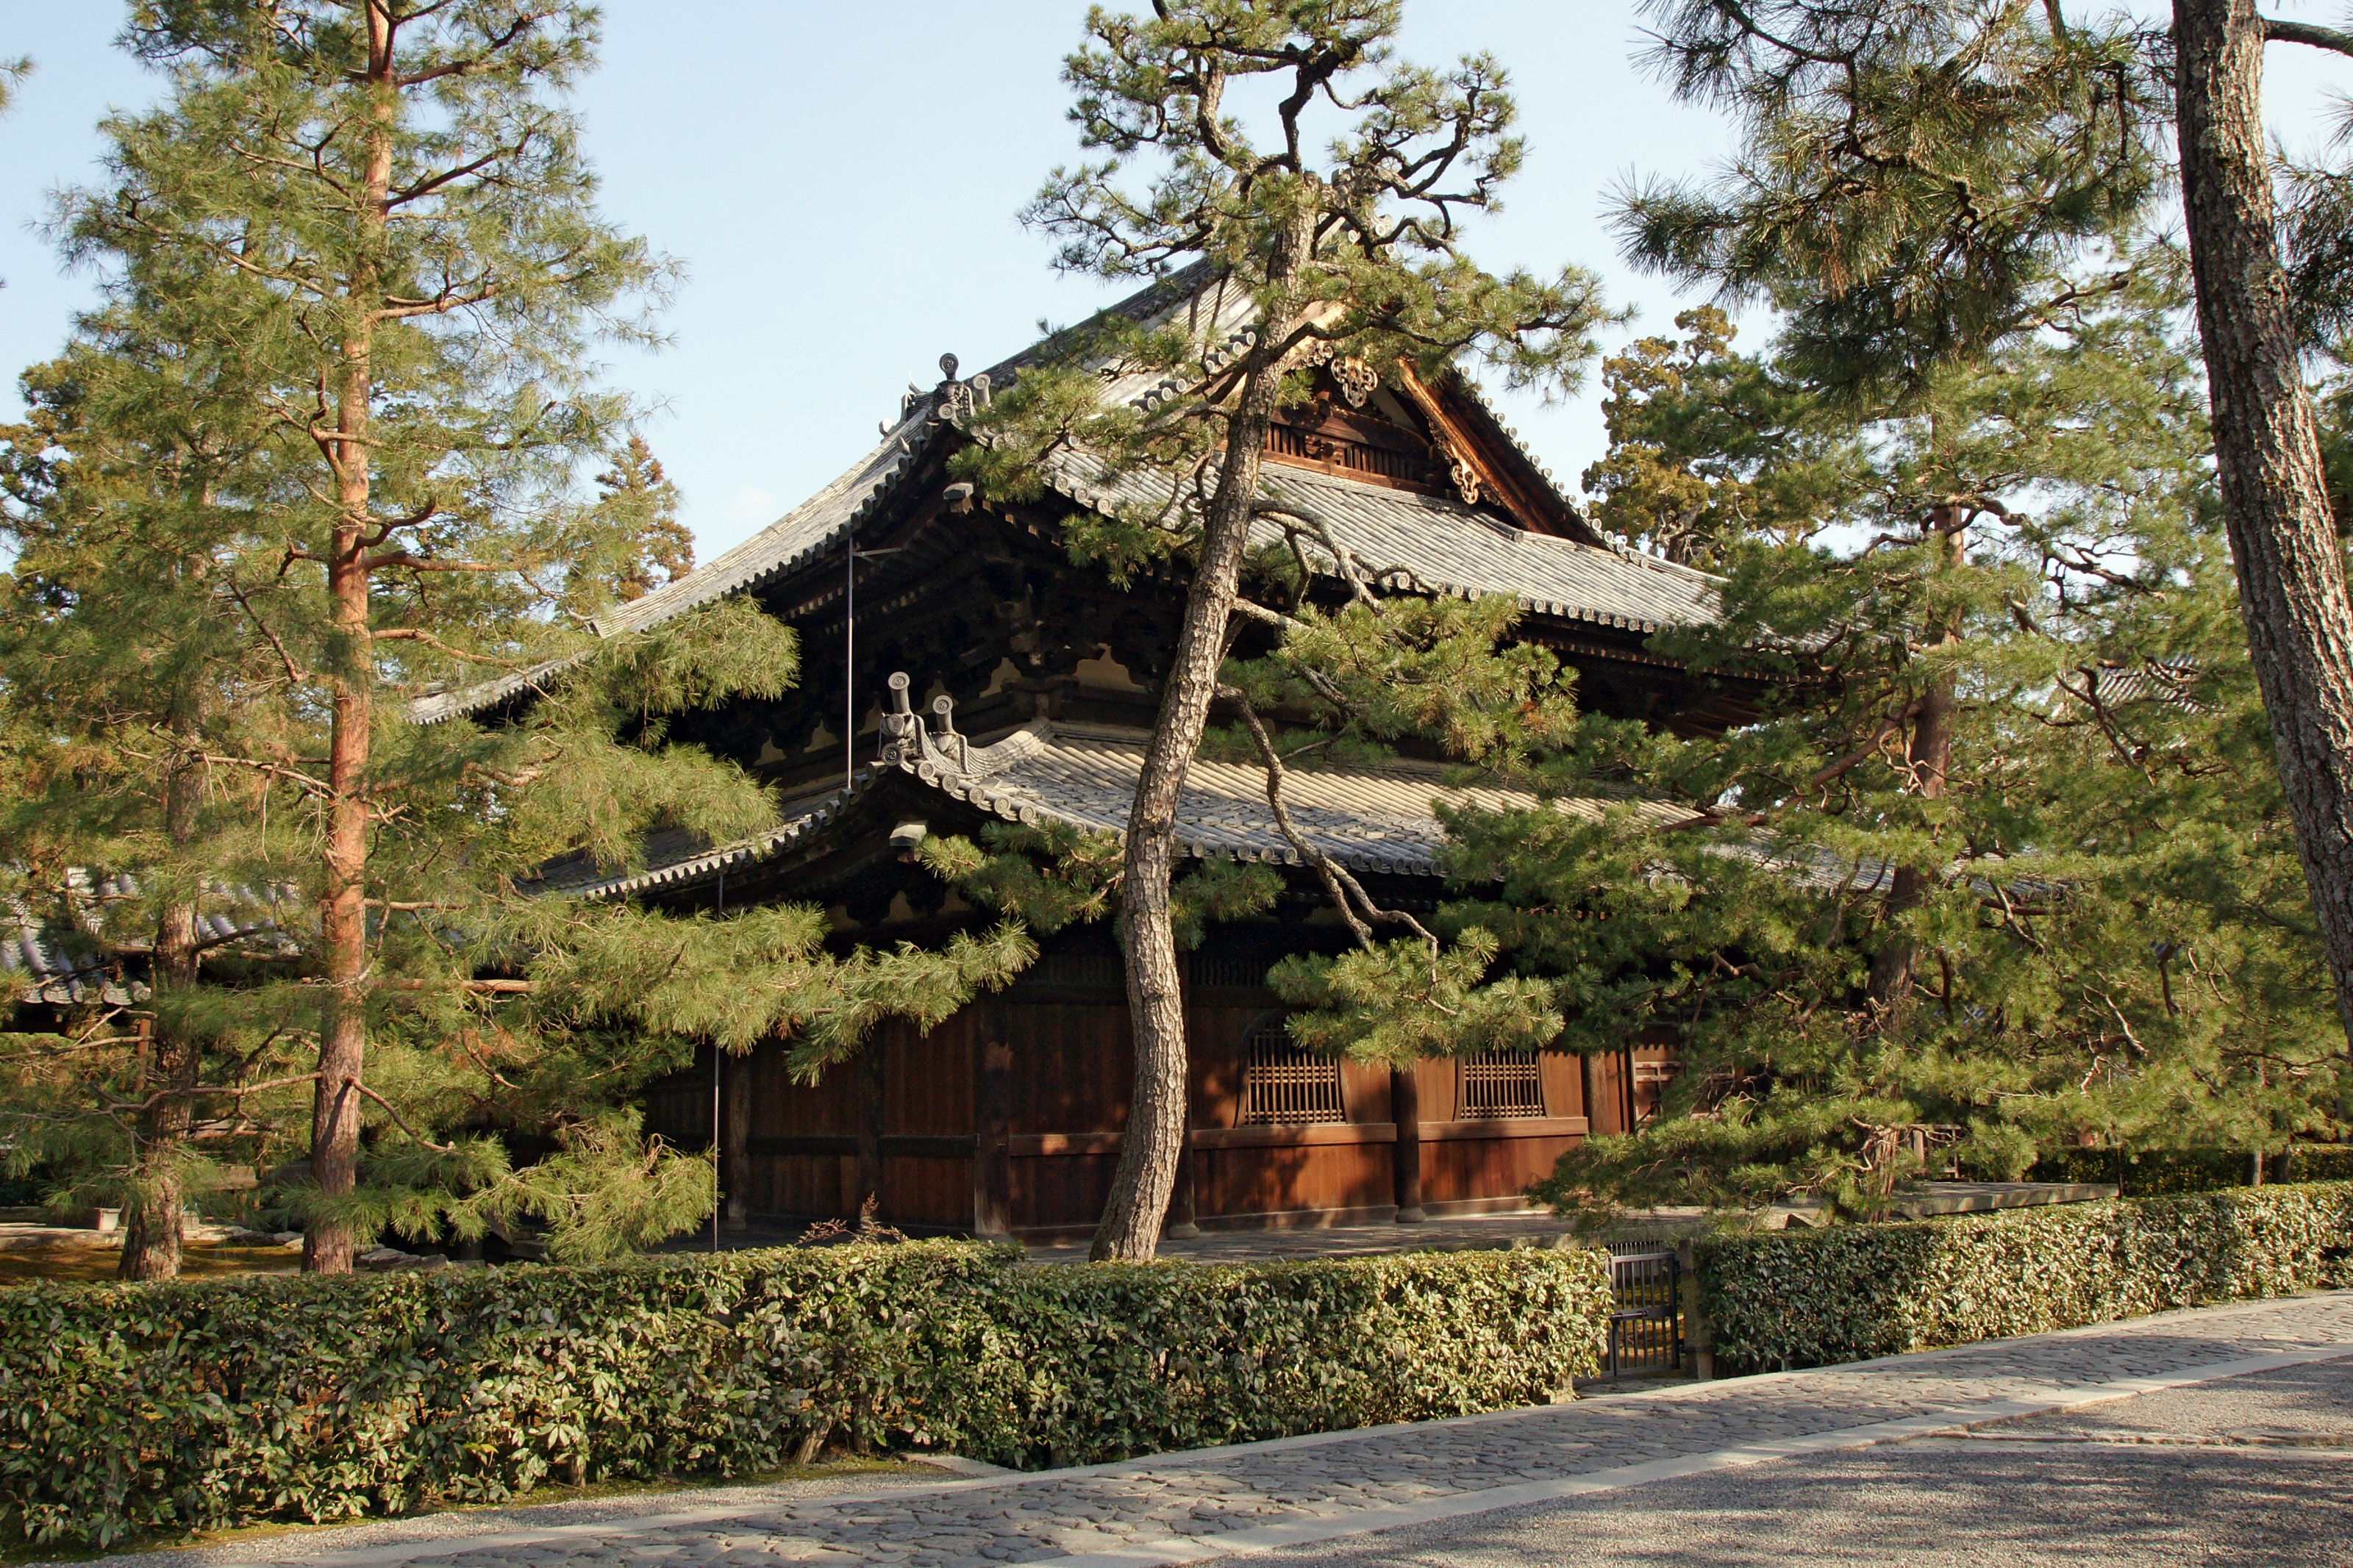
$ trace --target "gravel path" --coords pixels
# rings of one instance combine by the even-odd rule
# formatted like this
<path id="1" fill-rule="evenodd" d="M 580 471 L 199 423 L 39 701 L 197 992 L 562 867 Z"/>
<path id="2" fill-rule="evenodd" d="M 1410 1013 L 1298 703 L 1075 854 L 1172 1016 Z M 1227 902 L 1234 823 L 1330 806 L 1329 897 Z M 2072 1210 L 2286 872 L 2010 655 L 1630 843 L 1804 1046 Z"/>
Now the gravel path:
<path id="1" fill-rule="evenodd" d="M 550 1509 L 380 1523 L 359 1532 L 275 1537 L 202 1552 L 153 1553 L 134 1560 L 153 1568 L 166 1556 L 211 1568 L 271 1563 L 371 1568 L 426 1559 L 452 1567 L 772 1568 L 780 1562 L 886 1563 L 929 1568 L 1061 1558 L 1130 1564 L 1184 1562 L 1326 1542 L 1325 1557 L 1365 1531 L 1486 1527 L 1504 1510 L 1591 1508 L 1589 1500 L 1641 1486 L 1645 1507 L 1658 1485 L 1822 1461 L 1820 1457 L 2060 1411 L 2074 1421 L 2145 1420 L 2185 1384 L 2246 1377 L 2353 1356 L 2353 1292 L 2219 1307 L 1853 1365 L 1592 1397 L 1564 1405 L 1223 1448 L 1035 1475 L 857 1488 L 824 1498 L 776 1488 L 760 1496 L 702 1492 L 647 1500 L 628 1517 L 580 1518 Z M 1961 1445 L 1937 1462 L 2019 1467 L 2036 1458 Z M 1407 1541 L 1386 1534 L 1345 1553 L 1384 1562 Z M 2161 1467 L 2181 1457 L 2146 1442 L 2132 1448 Z M 2335 1417 L 2282 1413 L 2282 1424 L 2321 1423 Z"/>

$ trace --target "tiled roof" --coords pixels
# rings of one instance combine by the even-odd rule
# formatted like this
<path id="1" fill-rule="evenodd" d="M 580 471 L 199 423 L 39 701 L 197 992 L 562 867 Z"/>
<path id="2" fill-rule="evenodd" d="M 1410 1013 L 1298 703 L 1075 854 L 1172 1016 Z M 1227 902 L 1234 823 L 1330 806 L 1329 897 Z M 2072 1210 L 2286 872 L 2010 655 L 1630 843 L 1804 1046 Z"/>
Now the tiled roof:
<path id="1" fill-rule="evenodd" d="M 459 689 L 437 692 L 413 700 L 408 707 L 410 721 L 419 724 L 436 724 L 460 714 L 482 710 L 528 689 L 537 689 L 549 677 L 579 663 L 584 655 L 573 654 L 543 661 L 526 670 Z"/>
<path id="2" fill-rule="evenodd" d="M 1705 625 L 1717 617 L 1717 579 L 1706 574 L 1644 555 L 1599 548 L 1565 538 L 1531 532 L 1449 498 L 1392 489 L 1286 465 L 1262 465 L 1261 490 L 1270 498 L 1312 509 L 1366 574 L 1387 587 L 1477 596 L 1506 594 L 1533 612 L 1651 633 L 1664 626 Z M 1055 488 L 1083 506 L 1105 511 L 1124 504 L 1151 504 L 1161 499 L 1146 482 L 1133 475 L 1106 482 L 1101 461 L 1084 453 L 1066 453 L 1056 459 L 1048 476 Z M 1253 524 L 1253 544 L 1279 543 L 1282 531 L 1271 520 Z M 1330 566 L 1328 554 L 1310 546 L 1309 559 L 1321 569 Z"/>
<path id="3" fill-rule="evenodd" d="M 1039 719 L 985 746 L 965 746 L 916 729 L 914 741 L 893 747 L 878 772 L 909 773 L 945 795 L 1009 822 L 1056 823 L 1123 836 L 1141 771 L 1146 731 Z M 1448 768 L 1400 760 L 1374 769 L 1288 773 L 1284 797 L 1294 824 L 1318 847 L 1354 871 L 1437 877 L 1445 834 L 1433 808 L 1438 802 L 1498 810 L 1535 808 L 1541 802 L 1527 791 L 1450 783 Z M 1261 767 L 1197 760 L 1189 767 L 1178 805 L 1176 838 L 1184 852 L 1196 857 L 1296 865 L 1302 860 L 1273 822 Z M 849 794 L 838 790 L 787 805 L 784 825 L 761 837 L 714 850 L 678 838 L 649 842 L 648 870 L 600 880 L 578 872 L 550 876 L 548 889 L 599 899 L 706 882 L 723 868 L 751 864 L 811 834 L 837 816 Z M 1688 814 L 1660 803 L 1571 799 L 1553 802 L 1555 809 L 1593 817 L 1610 805 L 1628 805 L 1649 819 L 1670 822 Z M 860 773 L 857 792 L 871 788 L 877 773 Z"/>
<path id="4" fill-rule="evenodd" d="M 2156 702 L 2188 712 L 2206 712 L 2209 707 L 2195 695 L 2201 670 L 2191 661 L 2151 659 L 2133 668 L 2106 665 L 2080 667 L 2062 683 L 2062 705 L 2081 706 L 2084 694 L 2095 698 L 2101 705 L 2113 709 L 2143 702 Z"/>
<path id="5" fill-rule="evenodd" d="M 815 832 L 834 819 L 853 792 L 871 786 L 874 775 L 870 772 L 859 774 L 854 786 L 801 795 L 780 803 L 780 825 L 764 835 L 716 848 L 699 837 L 674 829 L 649 836 L 644 847 L 644 869 L 620 873 L 579 856 L 554 863 L 525 890 L 593 899 L 622 898 L 665 888 L 683 887 L 716 879 L 727 870 L 754 864 Z"/>
<path id="6" fill-rule="evenodd" d="M 1406 585 L 1467 595 L 1509 593 L 1533 611 L 1649 633 L 1663 626 L 1697 624 L 1715 618 L 1715 578 L 1637 553 L 1526 531 L 1453 500 L 1270 464 L 1261 487 L 1307 501 L 1330 519 L 1341 546 Z M 881 444 L 839 478 L 768 528 L 691 574 L 597 619 L 598 636 L 642 629 L 773 577 L 828 552 L 887 498 L 926 445 L 948 426 L 934 416 L 949 382 L 929 395 L 912 391 Z M 1152 321 L 1194 313 L 1193 329 L 1229 354 L 1250 342 L 1255 307 L 1246 293 L 1203 287 L 1207 268 L 1197 267 L 1154 284 L 1106 311 Z M 492 681 L 419 699 L 409 707 L 413 722 L 428 723 L 486 709 L 534 687 L 578 660 L 577 654 Z M 1060 458 L 1049 478 L 1056 489 L 1082 505 L 1101 507 L 1145 498 L 1145 487 L 1133 478 L 1107 485 L 1099 461 L 1079 453 Z M 1103 385 L 1105 402 L 1149 402 L 1163 385 L 1155 371 L 1114 376 Z M 988 384 L 999 389 L 1048 352 L 1051 338 L 991 367 Z M 1265 524 L 1264 539 L 1279 537 L 1272 524 Z"/>
<path id="7" fill-rule="evenodd" d="M 138 879 L 124 874 L 100 878 L 78 870 L 70 872 L 64 900 L 70 917 L 44 918 L 18 899 L 0 901 L 0 973 L 21 976 L 28 987 L 22 1000 L 58 1005 L 100 1003 L 124 1006 L 148 994 L 145 984 L 134 982 L 127 988 L 114 978 L 111 965 L 94 937 L 106 905 L 139 897 Z M 294 896 L 290 888 L 264 894 L 215 888 L 212 897 L 232 907 L 197 914 L 196 941 L 213 948 L 241 940 L 248 946 L 280 955 L 296 950 L 275 922 Z M 117 953 L 143 954 L 152 950 L 148 941 L 124 934 L 108 943 Z"/>
<path id="8" fill-rule="evenodd" d="M 1149 736 L 1143 731 L 1080 725 L 1040 719 L 968 753 L 923 731 L 914 745 L 900 747 L 902 768 L 948 795 L 1008 821 L 1062 823 L 1087 829 L 1124 835 Z M 1434 811 L 1436 802 L 1493 810 L 1535 809 L 1543 803 L 1532 793 L 1487 785 L 1450 784 L 1443 766 L 1400 760 L 1369 770 L 1287 772 L 1283 797 L 1294 826 L 1318 848 L 1351 870 L 1438 877 L 1444 830 Z M 1189 765 L 1177 806 L 1176 838 L 1193 856 L 1296 865 L 1303 861 L 1273 820 L 1261 767 L 1197 759 Z M 1646 816 L 1670 821 L 1688 814 L 1657 803 L 1555 800 L 1556 810 L 1597 818 L 1608 806 L 1625 805 Z"/>
<path id="9" fill-rule="evenodd" d="M 752 588 L 786 570 L 833 549 L 910 465 L 938 426 L 930 420 L 931 403 L 927 398 L 913 405 L 881 443 L 850 469 L 766 529 L 693 572 L 596 619 L 593 629 L 601 637 L 647 628 L 733 593 Z M 488 708 L 534 687 L 583 657 L 574 654 L 499 679 L 418 700 L 410 706 L 411 721 L 428 724 Z"/>
<path id="10" fill-rule="evenodd" d="M 21 904 L 0 905 L 0 974 L 22 979 L 26 987 L 22 1001 L 57 1005 L 74 1005 L 101 1002 L 110 1005 L 129 1005 L 135 998 L 129 990 L 115 982 L 102 958 L 77 932 L 43 922 Z"/>

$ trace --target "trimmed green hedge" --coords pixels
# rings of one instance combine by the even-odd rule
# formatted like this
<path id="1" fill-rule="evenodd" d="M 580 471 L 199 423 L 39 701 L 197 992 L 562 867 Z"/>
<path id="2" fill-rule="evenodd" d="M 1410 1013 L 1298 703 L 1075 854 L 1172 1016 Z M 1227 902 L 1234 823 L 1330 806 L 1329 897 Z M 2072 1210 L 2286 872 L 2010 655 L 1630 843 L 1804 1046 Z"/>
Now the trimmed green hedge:
<path id="1" fill-rule="evenodd" d="M 0 1294 L 0 1528 L 38 1542 L 96 1542 L 265 1519 L 325 1520 L 508 1499 L 542 1482 L 741 1474 L 782 1467 L 817 1440 L 932 1447 L 1013 1466 L 1076 1462 L 1545 1402 L 1595 1371 L 1610 1300 L 1604 1255 L 1588 1251 L 1466 1252 L 1267 1265 L 1028 1266 L 1016 1247 L 920 1243 L 656 1258 L 602 1268 L 513 1268 L 322 1279 L 269 1279 L 170 1285 L 26 1288 Z"/>
<path id="2" fill-rule="evenodd" d="M 2042 1156 L 2029 1173 L 2037 1181 L 2116 1184 L 2125 1196 L 2145 1196 L 2222 1190 L 2248 1185 L 2251 1156 L 2248 1152 L 2210 1148 L 2128 1152 L 2106 1149 L 2069 1148 Z M 2353 1144 L 2295 1144 L 2288 1149 L 2288 1183 L 2353 1181 Z"/>
<path id="3" fill-rule="evenodd" d="M 2353 1184 L 2327 1184 L 2067 1205 L 1901 1223 L 1733 1236 L 1701 1243 L 1695 1258 L 1716 1353 L 1736 1370 L 1825 1364 L 2006 1336 L 2041 1332 L 2220 1300 L 2353 1283 Z"/>

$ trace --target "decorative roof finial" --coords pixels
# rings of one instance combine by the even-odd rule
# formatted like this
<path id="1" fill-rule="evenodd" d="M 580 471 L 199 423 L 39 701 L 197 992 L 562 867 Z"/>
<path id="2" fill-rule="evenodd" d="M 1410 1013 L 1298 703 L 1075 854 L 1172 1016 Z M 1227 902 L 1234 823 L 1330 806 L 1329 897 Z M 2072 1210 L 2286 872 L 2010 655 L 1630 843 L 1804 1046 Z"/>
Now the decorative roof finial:
<path id="1" fill-rule="evenodd" d="M 893 672 L 888 679 L 892 710 L 881 718 L 880 760 L 884 766 L 895 766 L 920 757 L 922 721 L 911 709 L 908 695 L 910 681 L 906 672 Z"/>
<path id="2" fill-rule="evenodd" d="M 955 424 L 971 417 L 978 406 L 985 406 L 987 401 L 988 378 L 985 372 L 969 384 L 957 382 L 956 375 L 959 361 L 953 353 L 941 355 L 939 364 L 944 378 L 935 390 L 932 418 L 934 423 Z"/>
<path id="3" fill-rule="evenodd" d="M 969 745 L 968 740 L 955 731 L 953 720 L 954 700 L 950 696 L 944 694 L 933 700 L 932 708 L 937 718 L 938 737 L 943 741 L 953 741 L 956 750 L 956 765 L 960 770 L 968 772 L 970 768 Z"/>

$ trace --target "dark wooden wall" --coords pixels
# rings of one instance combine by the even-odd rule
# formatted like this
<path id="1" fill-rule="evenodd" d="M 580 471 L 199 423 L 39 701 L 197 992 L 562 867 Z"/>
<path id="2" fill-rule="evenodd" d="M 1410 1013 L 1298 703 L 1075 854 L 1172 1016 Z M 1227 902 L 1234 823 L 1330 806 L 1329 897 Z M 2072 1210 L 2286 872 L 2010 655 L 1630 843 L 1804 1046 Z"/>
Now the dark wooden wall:
<path id="1" fill-rule="evenodd" d="M 881 1162 L 879 1218 L 907 1229 L 1050 1236 L 1090 1231 L 1106 1196 L 1132 1089 L 1128 1010 L 1116 984 L 1116 956 L 1049 963 L 1005 994 L 978 1001 L 924 1037 L 898 1020 L 878 1029 L 879 1085 L 860 1062 L 833 1068 L 815 1086 L 791 1083 L 775 1046 L 724 1065 L 751 1078 L 745 1146 L 726 1148 L 723 1184 L 755 1217 L 849 1217 L 860 1199 L 861 1100 L 880 1110 L 870 1134 Z M 1394 1205 L 1394 1126 L 1388 1072 L 1343 1064 L 1344 1122 L 1293 1126 L 1240 1126 L 1244 1056 L 1250 1035 L 1282 1016 L 1269 992 L 1203 984 L 1189 991 L 1187 1021 L 1192 1048 L 1190 1144 L 1173 1213 L 1206 1223 L 1314 1223 L 1385 1217 Z M 1461 1119 L 1455 1062 L 1419 1064 L 1424 1206 L 1439 1214 L 1517 1205 L 1520 1194 L 1591 1130 L 1613 1132 L 1622 1124 L 1624 1056 L 1540 1055 L 1544 1116 Z M 649 1097 L 649 1125 L 687 1147 L 706 1147 L 712 1128 L 708 1055 L 694 1071 L 656 1086 Z M 1638 1111 L 1650 1110 L 1660 1085 L 1637 1081 Z M 1663 1050 L 1639 1047 L 1639 1064 L 1663 1062 Z"/>
<path id="2" fill-rule="evenodd" d="M 902 1019 L 879 1026 L 865 1049 L 880 1053 L 878 1217 L 890 1224 L 923 1229 L 968 1229 L 972 1222 L 972 1101 L 974 1013 L 967 1009 L 923 1036 Z M 855 1061 L 828 1069 L 815 1085 L 795 1084 L 786 1070 L 783 1051 L 773 1047 L 756 1054 L 748 1144 L 740 1164 L 752 1214 L 775 1216 L 848 1217 L 855 1214 L 861 1197 L 859 1139 L 866 1064 Z"/>

